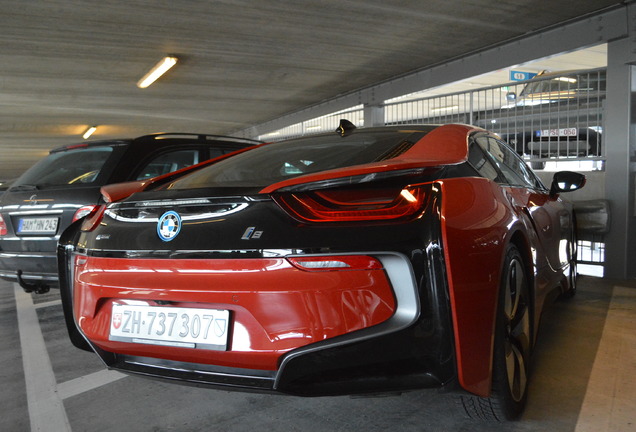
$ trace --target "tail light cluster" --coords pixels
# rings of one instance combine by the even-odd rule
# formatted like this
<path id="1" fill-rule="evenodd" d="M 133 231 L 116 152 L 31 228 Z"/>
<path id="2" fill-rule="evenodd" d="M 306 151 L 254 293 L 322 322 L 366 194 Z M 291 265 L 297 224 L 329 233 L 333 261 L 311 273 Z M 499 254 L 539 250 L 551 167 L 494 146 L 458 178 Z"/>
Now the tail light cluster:
<path id="1" fill-rule="evenodd" d="M 84 232 L 89 232 L 94 230 L 99 224 L 103 218 L 104 212 L 106 208 L 106 205 L 96 205 L 98 206 L 93 206 L 93 208 L 85 217 L 82 223 L 80 230 Z"/>
<path id="2" fill-rule="evenodd" d="M 2 236 L 7 235 L 8 231 L 7 226 L 1 214 L 0 215 L 0 236 Z"/>
<path id="3" fill-rule="evenodd" d="M 383 221 L 394 221 L 414 218 L 419 216 L 423 210 L 429 195 L 430 185 L 420 185 L 401 188 L 334 189 L 278 194 L 274 195 L 274 200 L 291 216 L 300 221 L 317 223 L 326 222 Z"/>
<path id="4" fill-rule="evenodd" d="M 85 205 L 87 206 L 83 206 L 76 211 L 73 217 L 72 222 L 74 222 L 88 215 L 93 211 L 96 206 L 94 205 Z"/>

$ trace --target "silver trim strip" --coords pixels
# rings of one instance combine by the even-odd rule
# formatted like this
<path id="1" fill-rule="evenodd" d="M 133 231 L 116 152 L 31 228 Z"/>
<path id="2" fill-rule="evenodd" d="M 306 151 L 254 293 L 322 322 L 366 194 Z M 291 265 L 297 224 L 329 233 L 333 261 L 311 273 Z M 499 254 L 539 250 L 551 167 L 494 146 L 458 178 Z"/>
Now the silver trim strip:
<path id="1" fill-rule="evenodd" d="M 56 259 L 56 255 L 53 253 L 43 254 L 45 253 L 34 253 L 14 252 L 0 252 L 0 258 L 27 258 L 47 258 Z"/>
<path id="2" fill-rule="evenodd" d="M 420 303 L 417 285 L 413 270 L 406 255 L 395 252 L 357 252 L 355 253 L 317 254 L 303 255 L 292 255 L 302 257 L 352 255 L 366 255 L 375 257 L 382 263 L 392 286 L 396 297 L 397 308 L 393 316 L 380 324 L 334 338 L 312 344 L 295 350 L 285 357 L 277 373 L 273 389 L 278 389 L 280 379 L 287 364 L 294 359 L 305 354 L 370 339 L 399 331 L 408 327 L 416 321 L 420 315 Z"/>
<path id="3" fill-rule="evenodd" d="M 53 276 L 29 275 L 31 274 L 22 274 L 22 279 L 30 281 L 34 280 L 43 281 L 58 281 L 57 277 Z M 17 276 L 17 272 L 6 273 L 4 272 L 0 272 L 0 277 L 7 278 L 16 281 L 18 280 Z"/>
<path id="4" fill-rule="evenodd" d="M 27 210 L 8 212 L 9 216 L 15 216 L 38 215 L 42 215 L 46 216 L 51 215 L 58 215 L 63 214 L 63 210 L 52 210 L 44 209 L 42 210 Z"/>

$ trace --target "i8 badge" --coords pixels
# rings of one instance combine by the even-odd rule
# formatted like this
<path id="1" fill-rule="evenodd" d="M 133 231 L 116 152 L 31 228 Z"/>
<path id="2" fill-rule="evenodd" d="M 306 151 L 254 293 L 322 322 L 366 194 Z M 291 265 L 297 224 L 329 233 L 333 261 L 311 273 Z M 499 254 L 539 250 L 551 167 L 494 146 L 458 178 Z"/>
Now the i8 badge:
<path id="1" fill-rule="evenodd" d="M 180 231 L 181 227 L 181 218 L 176 212 L 172 211 L 168 211 L 161 216 L 158 221 L 157 226 L 157 233 L 159 237 L 162 241 L 171 241 L 177 236 Z"/>

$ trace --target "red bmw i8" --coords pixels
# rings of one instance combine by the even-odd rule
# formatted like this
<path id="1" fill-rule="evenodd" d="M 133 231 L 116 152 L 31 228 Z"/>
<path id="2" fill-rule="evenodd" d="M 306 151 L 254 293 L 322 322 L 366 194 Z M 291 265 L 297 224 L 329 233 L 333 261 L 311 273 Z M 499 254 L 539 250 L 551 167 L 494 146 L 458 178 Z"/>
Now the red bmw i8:
<path id="1" fill-rule="evenodd" d="M 583 187 L 585 176 L 572 172 L 557 172 L 550 187 L 544 186 L 521 158 L 495 135 L 468 125 L 415 125 L 359 129 L 344 120 L 336 132 L 265 144 L 151 180 L 102 187 L 105 204 L 63 232 L 58 248 L 61 293 L 69 335 L 76 346 L 96 352 L 108 367 L 131 373 L 220 388 L 310 396 L 391 392 L 439 386 L 457 391 L 467 413 L 473 417 L 500 420 L 517 418 L 527 399 L 529 363 L 543 306 L 556 296 L 572 296 L 576 288 L 576 237 L 572 209 L 559 195 Z"/>

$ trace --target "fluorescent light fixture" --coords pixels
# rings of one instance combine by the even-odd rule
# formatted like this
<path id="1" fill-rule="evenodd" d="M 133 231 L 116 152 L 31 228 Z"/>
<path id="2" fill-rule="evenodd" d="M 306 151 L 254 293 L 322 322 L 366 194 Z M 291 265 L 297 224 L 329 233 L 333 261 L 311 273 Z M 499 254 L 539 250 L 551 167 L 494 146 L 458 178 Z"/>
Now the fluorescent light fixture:
<path id="1" fill-rule="evenodd" d="M 559 78 L 555 78 L 555 80 L 570 83 L 576 83 L 578 79 L 566 77 L 557 77 Z"/>
<path id="2" fill-rule="evenodd" d="M 281 132 L 279 131 L 274 131 L 260 136 L 259 139 L 261 139 L 269 137 L 280 136 L 281 134 Z"/>
<path id="3" fill-rule="evenodd" d="M 83 137 L 85 139 L 87 139 L 96 131 L 97 127 L 98 126 L 91 126 L 84 132 Z"/>
<path id="4" fill-rule="evenodd" d="M 171 56 L 167 56 L 160 61 L 143 77 L 138 81 L 137 86 L 140 88 L 146 88 L 156 81 L 160 77 L 176 64 L 178 60 L 177 57 Z"/>
<path id="5" fill-rule="evenodd" d="M 446 106 L 434 108 L 431 109 L 432 112 L 444 111 L 457 109 L 460 107 L 457 105 L 449 105 L 451 106 Z"/>

